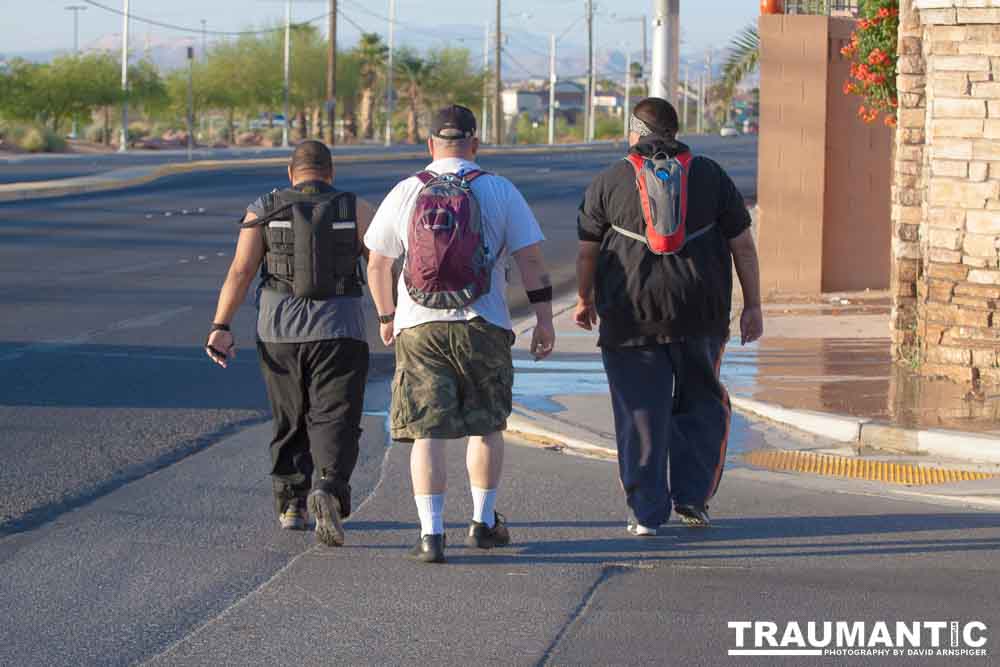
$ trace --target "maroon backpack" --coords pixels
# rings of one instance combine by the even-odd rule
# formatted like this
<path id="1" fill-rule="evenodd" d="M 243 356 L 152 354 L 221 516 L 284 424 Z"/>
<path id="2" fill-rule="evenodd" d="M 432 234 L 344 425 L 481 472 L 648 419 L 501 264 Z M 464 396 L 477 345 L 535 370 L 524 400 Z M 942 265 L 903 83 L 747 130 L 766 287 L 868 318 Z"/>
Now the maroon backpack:
<path id="1" fill-rule="evenodd" d="M 479 205 L 470 184 L 485 172 L 474 170 L 463 174 L 436 174 L 427 170 L 417 174 L 423 185 L 417 197 L 408 226 L 407 251 L 403 270 L 404 282 L 411 299 L 417 304 L 434 309 L 458 309 L 468 306 L 490 290 L 495 259 L 488 248 Z"/>

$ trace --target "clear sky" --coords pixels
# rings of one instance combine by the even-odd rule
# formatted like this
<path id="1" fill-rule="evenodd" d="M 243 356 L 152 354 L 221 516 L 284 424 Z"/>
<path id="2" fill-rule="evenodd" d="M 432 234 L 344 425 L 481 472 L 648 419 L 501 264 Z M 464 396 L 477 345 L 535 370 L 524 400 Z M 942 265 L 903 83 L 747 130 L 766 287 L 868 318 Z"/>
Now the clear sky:
<path id="1" fill-rule="evenodd" d="M 239 30 L 283 21 L 284 0 L 131 0 L 132 15 L 197 28 L 203 18 L 210 30 Z M 435 39 L 443 45 L 450 34 L 440 26 L 464 26 L 465 43 L 474 51 L 482 51 L 481 26 L 495 12 L 494 0 L 397 0 L 398 39 L 400 44 L 431 45 Z M 547 49 L 547 34 L 569 31 L 563 41 L 567 50 L 583 47 L 585 36 L 583 26 L 584 0 L 503 0 L 504 28 L 509 37 L 507 47 L 513 54 Z M 9 54 L 47 51 L 72 47 L 73 21 L 65 5 L 86 3 L 79 0 L 44 0 L 29 3 L 22 0 L 0 0 L 3 10 L 1 52 Z M 756 18 L 759 6 L 757 0 L 681 0 L 683 52 L 700 53 L 709 47 L 724 48 L 734 34 Z M 639 49 L 640 24 L 621 22 L 611 15 L 630 16 L 652 15 L 654 0 L 609 0 L 597 3 L 596 30 L 599 46 L 620 48 L 630 38 Z M 378 17 L 388 15 L 389 0 L 339 0 L 343 15 L 337 34 L 346 45 L 355 41 L 359 32 L 352 22 L 370 31 L 386 34 L 386 22 Z M 121 17 L 92 6 L 80 14 L 80 40 L 83 48 L 121 32 Z M 132 30 L 139 46 L 149 36 L 153 42 L 182 40 L 184 33 L 133 22 Z M 303 21 L 325 13 L 328 0 L 292 0 L 293 20 Z M 104 4 L 121 9 L 123 0 L 100 0 Z"/>

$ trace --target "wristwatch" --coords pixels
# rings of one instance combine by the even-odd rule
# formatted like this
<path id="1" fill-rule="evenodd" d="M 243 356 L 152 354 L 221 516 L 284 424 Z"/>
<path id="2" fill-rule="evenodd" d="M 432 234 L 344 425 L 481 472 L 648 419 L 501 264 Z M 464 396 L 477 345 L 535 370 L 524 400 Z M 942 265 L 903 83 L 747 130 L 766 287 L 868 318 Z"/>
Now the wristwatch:
<path id="1" fill-rule="evenodd" d="M 388 324 L 394 322 L 395 311 L 386 315 L 379 315 L 378 320 L 380 324 Z"/>

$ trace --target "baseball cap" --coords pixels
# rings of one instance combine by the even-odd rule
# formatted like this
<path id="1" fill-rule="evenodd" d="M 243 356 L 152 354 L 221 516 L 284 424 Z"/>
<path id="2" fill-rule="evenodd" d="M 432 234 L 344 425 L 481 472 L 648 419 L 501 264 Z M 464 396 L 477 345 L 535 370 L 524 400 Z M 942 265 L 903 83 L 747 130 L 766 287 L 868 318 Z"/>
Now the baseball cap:
<path id="1" fill-rule="evenodd" d="M 477 123 L 474 113 L 469 109 L 460 105 L 451 105 L 440 109 L 435 115 L 431 127 L 431 134 L 436 137 L 444 139 L 462 139 L 474 136 L 477 130 Z"/>

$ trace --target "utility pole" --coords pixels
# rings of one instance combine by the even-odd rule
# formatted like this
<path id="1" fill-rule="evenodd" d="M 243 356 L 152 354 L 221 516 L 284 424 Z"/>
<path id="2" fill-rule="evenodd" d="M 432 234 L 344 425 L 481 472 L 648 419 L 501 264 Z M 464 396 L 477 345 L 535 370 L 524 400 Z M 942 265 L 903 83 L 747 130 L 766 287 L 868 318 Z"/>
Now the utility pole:
<path id="1" fill-rule="evenodd" d="M 697 133 L 702 135 L 704 128 L 704 119 L 705 85 L 705 75 L 701 74 L 699 78 L 699 90 L 697 110 Z"/>
<path id="2" fill-rule="evenodd" d="M 496 145 L 502 145 L 504 141 L 504 118 L 502 102 L 502 64 L 501 59 L 502 41 L 501 18 L 501 0 L 496 0 L 495 51 L 495 91 L 493 122 L 494 136 Z"/>
<path id="3" fill-rule="evenodd" d="M 679 0 L 655 0 L 653 52 L 652 72 L 650 82 L 650 95 L 664 99 L 672 103 L 676 102 L 679 68 Z"/>
<path id="4" fill-rule="evenodd" d="M 593 0 L 586 0 L 585 12 L 587 27 L 588 42 L 586 96 L 584 103 L 584 141 L 588 140 L 591 123 L 591 118 L 593 107 L 592 105 L 594 93 L 593 84 L 594 80 L 593 75 Z"/>
<path id="5" fill-rule="evenodd" d="M 284 119 L 282 137 L 282 147 L 286 148 L 289 147 L 290 104 L 290 53 L 291 28 L 291 0 L 286 0 L 285 25 L 284 54 L 283 83 L 283 113 Z"/>
<path id="6" fill-rule="evenodd" d="M 193 73 L 194 47 L 190 46 L 187 49 L 188 70 L 187 101 L 187 155 L 188 161 L 192 161 L 194 123 L 193 108 Z"/>
<path id="7" fill-rule="evenodd" d="M 626 44 L 625 50 L 626 55 L 625 93 L 623 110 L 624 136 L 625 145 L 628 146 L 629 131 L 631 111 L 630 98 L 630 93 L 632 84 L 631 73 L 631 51 Z"/>
<path id="8" fill-rule="evenodd" d="M 683 120 L 682 124 L 683 130 L 686 134 L 688 132 L 689 124 L 689 96 L 690 92 L 689 83 L 689 66 L 685 63 L 682 96 Z"/>
<path id="9" fill-rule="evenodd" d="M 201 19 L 202 33 L 202 39 L 201 60 L 204 61 L 207 55 L 207 19 Z"/>
<path id="10" fill-rule="evenodd" d="M 595 129 L 597 125 L 597 40 L 592 38 L 590 53 L 590 98 L 587 102 L 590 110 L 587 115 L 591 122 L 587 126 L 587 141 L 590 142 L 594 140 Z M 591 35 L 593 35 L 593 25 L 591 25 Z"/>
<path id="11" fill-rule="evenodd" d="M 711 94 L 713 82 L 713 52 L 711 46 L 706 56 L 706 82 L 703 97 L 706 108 L 703 114 L 705 118 L 706 129 L 710 129 L 709 126 L 711 122 Z"/>
<path id="12" fill-rule="evenodd" d="M 122 91 L 123 95 L 122 108 L 122 124 L 120 138 L 119 152 L 126 152 L 128 141 L 128 67 L 129 17 L 129 0 L 123 0 L 124 4 L 123 19 L 122 50 Z"/>
<path id="13" fill-rule="evenodd" d="M 327 92 L 326 109 L 327 123 L 325 140 L 328 145 L 332 146 L 335 142 L 336 77 L 337 21 L 337 0 L 329 0 L 329 36 L 327 66 Z"/>
<path id="14" fill-rule="evenodd" d="M 394 66 L 394 37 L 395 15 L 395 0 L 390 0 L 389 17 L 388 61 L 387 78 L 386 105 L 385 146 L 391 146 L 391 130 L 393 110 L 393 88 Z"/>
<path id="15" fill-rule="evenodd" d="M 74 46 L 73 50 L 75 58 L 79 56 L 79 12 L 87 9 L 86 5 L 70 5 L 65 7 L 66 10 L 73 12 L 74 28 Z M 78 122 L 76 116 L 74 115 L 70 137 L 76 139 L 78 135 Z"/>
<path id="16" fill-rule="evenodd" d="M 489 131 L 489 85 L 490 81 L 489 72 L 490 21 L 487 19 L 484 25 L 483 56 L 483 85 L 482 108 L 482 124 L 480 135 L 483 141 L 488 141 L 490 136 Z"/>
<path id="17" fill-rule="evenodd" d="M 548 125 L 548 144 L 551 145 L 555 143 L 555 109 L 557 77 L 556 66 L 556 38 L 555 34 L 550 34 L 550 79 Z"/>

